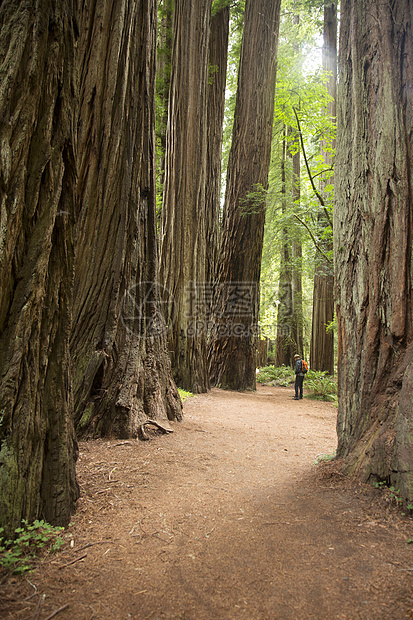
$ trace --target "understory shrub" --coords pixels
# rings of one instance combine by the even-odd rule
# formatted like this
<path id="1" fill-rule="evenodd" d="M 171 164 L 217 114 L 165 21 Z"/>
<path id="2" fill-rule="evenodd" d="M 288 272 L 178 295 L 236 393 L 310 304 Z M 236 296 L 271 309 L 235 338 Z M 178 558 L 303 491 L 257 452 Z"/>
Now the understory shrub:
<path id="1" fill-rule="evenodd" d="M 53 526 L 42 520 L 36 520 L 30 525 L 27 520 L 22 520 L 22 526 L 15 530 L 16 537 L 12 540 L 4 540 L 3 534 L 4 528 L 0 528 L 0 567 L 16 575 L 32 571 L 34 559 L 41 553 L 45 551 L 57 552 L 65 542 L 59 535 L 65 528 Z"/>
<path id="2" fill-rule="evenodd" d="M 269 366 L 263 367 L 259 369 L 256 378 L 259 383 L 265 384 L 280 385 L 278 386 L 286 387 L 293 383 L 295 379 L 294 372 L 290 367 L 284 365 L 280 367 Z"/>
<path id="3" fill-rule="evenodd" d="M 308 391 L 307 397 L 317 400 L 321 400 L 329 402 L 337 402 L 337 382 L 336 378 L 330 375 L 325 371 L 315 371 L 309 370 L 306 376 L 305 385 Z"/>

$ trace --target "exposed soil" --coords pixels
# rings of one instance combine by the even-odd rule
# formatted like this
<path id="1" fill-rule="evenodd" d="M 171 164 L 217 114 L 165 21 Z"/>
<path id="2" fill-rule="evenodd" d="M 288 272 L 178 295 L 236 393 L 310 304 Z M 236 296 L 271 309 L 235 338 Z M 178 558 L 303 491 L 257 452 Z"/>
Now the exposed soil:
<path id="1" fill-rule="evenodd" d="M 259 387 L 257 393 L 241 393 L 217 390 L 187 400 L 184 421 L 173 425 L 174 433 L 166 435 L 154 430 L 149 441 L 99 441 L 80 444 L 78 475 L 82 493 L 72 525 L 66 533 L 67 544 L 59 554 L 47 556 L 35 572 L 23 578 L 4 578 L 1 587 L 0 617 L 75 620 L 180 619 L 192 620 L 357 619 L 413 619 L 413 545 L 406 543 L 413 533 L 413 521 L 398 510 L 387 493 L 343 479 L 335 465 L 313 465 L 316 455 L 332 453 L 336 445 L 336 407 L 311 400 L 293 401 L 291 388 Z"/>

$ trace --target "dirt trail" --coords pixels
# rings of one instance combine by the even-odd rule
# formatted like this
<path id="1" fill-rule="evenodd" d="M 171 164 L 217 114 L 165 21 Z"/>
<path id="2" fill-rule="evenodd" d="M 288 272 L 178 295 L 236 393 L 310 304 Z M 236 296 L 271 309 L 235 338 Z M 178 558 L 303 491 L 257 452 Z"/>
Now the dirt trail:
<path id="1" fill-rule="evenodd" d="M 173 425 L 175 432 L 169 435 L 154 434 L 149 442 L 100 441 L 81 444 L 78 474 L 83 494 L 69 534 L 74 543 L 56 556 L 49 556 L 38 571 L 24 580 L 8 580 L 3 586 L 0 617 L 50 619 L 54 611 L 58 620 L 179 619 L 186 620 L 367 619 L 413 619 L 413 549 L 406 541 L 413 533 L 412 521 L 384 502 L 381 492 L 359 485 L 353 485 L 313 464 L 316 455 L 332 453 L 336 444 L 335 426 L 336 412 L 335 406 L 308 400 L 292 401 L 291 389 L 260 387 L 256 393 L 240 393 L 215 390 L 186 401 L 184 423 Z"/>

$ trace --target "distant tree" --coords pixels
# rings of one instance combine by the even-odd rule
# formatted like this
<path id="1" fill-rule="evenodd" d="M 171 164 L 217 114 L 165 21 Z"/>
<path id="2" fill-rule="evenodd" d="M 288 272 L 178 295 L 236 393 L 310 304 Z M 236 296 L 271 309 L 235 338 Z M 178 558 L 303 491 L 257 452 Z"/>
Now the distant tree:
<path id="1" fill-rule="evenodd" d="M 280 1 L 264 0 L 254 1 L 246 0 L 245 14 L 232 142 L 227 172 L 227 179 L 218 274 L 218 290 L 214 330 L 211 340 L 211 376 L 215 384 L 237 389 L 255 388 L 260 271 L 265 215 L 265 200 L 268 180 L 274 107 L 275 79 L 280 7 Z"/>
<path id="2" fill-rule="evenodd" d="M 158 0 L 158 20 L 159 24 L 158 31 L 157 59 L 156 66 L 156 127 L 157 149 L 157 212 L 161 210 L 163 188 L 164 180 L 167 124 L 168 120 L 168 107 L 171 69 L 171 62 L 173 38 L 173 10 L 174 0 Z"/>
<path id="3" fill-rule="evenodd" d="M 291 244 L 292 266 L 292 298 L 293 304 L 291 340 L 293 350 L 293 354 L 298 353 L 303 356 L 303 314 L 302 291 L 302 245 L 298 235 L 293 239 Z M 291 153 L 292 165 L 292 178 L 291 197 L 294 210 L 300 207 L 301 189 L 301 171 L 300 148 L 297 134 L 293 132 L 293 140 Z M 294 362 L 292 357 L 289 364 Z"/>
<path id="4" fill-rule="evenodd" d="M 312 185 L 312 180 L 319 196 L 319 178 L 328 168 L 320 154 L 322 142 L 330 145 L 332 137 L 331 122 L 326 120 L 329 99 L 323 74 L 318 67 L 309 72 L 309 61 L 316 45 L 322 23 L 320 9 L 295 0 L 283 2 L 283 17 L 281 26 L 276 88 L 275 127 L 283 125 L 289 128 L 286 137 L 286 160 L 281 165 L 279 155 L 273 159 L 270 174 L 270 186 L 263 257 L 263 327 L 267 334 L 270 322 L 277 324 L 276 364 L 290 364 L 296 350 L 307 355 L 311 328 L 311 322 L 315 257 L 316 252 L 328 262 L 331 273 L 333 259 L 321 252 L 326 228 L 318 225 L 320 213 L 325 214 Z M 279 272 L 281 280 L 278 289 L 273 277 Z M 281 262 L 277 262 L 277 253 L 281 254 Z M 276 306 L 278 317 L 273 316 Z M 274 155 L 279 151 L 273 146 Z M 276 140 L 280 139 L 277 131 Z"/>
<path id="5" fill-rule="evenodd" d="M 334 283 L 333 264 L 323 256 L 319 251 L 316 256 L 316 266 L 314 278 L 312 323 L 310 354 L 310 365 L 313 370 L 326 371 L 334 375 L 334 331 L 325 329 L 334 320 Z M 324 8 L 324 37 L 322 57 L 323 70 L 327 72 L 329 76 L 327 84 L 328 92 L 331 98 L 327 107 L 327 113 L 335 123 L 336 111 L 337 53 L 337 1 L 326 0 Z M 322 155 L 326 169 L 330 171 L 324 174 L 321 189 L 322 194 L 324 186 L 330 186 L 334 183 L 332 169 L 334 165 L 332 151 L 335 147 L 334 142 L 331 144 L 324 141 L 322 145 Z M 332 253 L 332 240 L 330 235 L 323 239 L 323 230 L 328 229 L 329 224 L 321 208 L 318 217 L 319 239 L 326 253 Z"/>
<path id="6" fill-rule="evenodd" d="M 381 480 L 393 483 L 405 498 L 413 500 L 413 320 L 412 312 L 413 170 L 413 100 L 411 95 L 413 80 L 413 41 L 411 1 L 387 2 L 343 0 L 341 4 L 341 21 L 337 126 L 336 198 L 334 225 L 338 335 L 338 383 L 339 387 L 338 436 L 338 457 L 343 458 L 345 470 L 357 474 L 365 480 Z"/>
<path id="7" fill-rule="evenodd" d="M 165 180 L 162 211 L 161 256 L 162 281 L 170 300 L 167 310 L 168 338 L 174 376 L 178 385 L 195 393 L 204 392 L 210 387 L 206 359 L 206 346 L 207 333 L 205 325 L 206 299 L 206 236 L 207 232 L 205 198 L 207 150 L 207 111 L 208 57 L 210 34 L 211 2 L 207 0 L 175 0 L 172 61 L 165 166 Z"/>
<path id="8" fill-rule="evenodd" d="M 31 521 L 39 516 L 54 524 L 68 524 L 78 493 L 75 472 L 77 449 L 73 426 L 73 407 L 69 350 L 73 273 L 76 169 L 73 118 L 73 95 L 76 91 L 74 55 L 76 32 L 74 28 L 74 3 L 70 0 L 54 3 L 44 0 L 34 3 L 9 0 L 0 4 L 0 54 L 1 58 L 0 123 L 1 162 L 0 173 L 0 505 L 0 523 L 10 535 L 23 519 Z"/>
<path id="9" fill-rule="evenodd" d="M 296 351 L 292 339 L 292 327 L 294 310 L 293 307 L 293 286 L 292 257 L 291 236 L 285 219 L 281 231 L 282 239 L 282 243 L 280 264 L 278 298 L 277 319 L 277 328 L 275 358 L 275 366 L 279 367 L 283 365 L 288 366 L 292 364 L 293 358 Z M 284 124 L 282 144 L 281 173 L 281 207 L 282 215 L 285 216 L 287 211 L 287 128 Z"/>
<path id="10" fill-rule="evenodd" d="M 215 282 L 217 266 L 219 243 L 219 227 L 221 196 L 221 170 L 224 114 L 228 48 L 230 10 L 228 1 L 224 3 L 221 0 L 214 11 L 211 20 L 211 33 L 209 49 L 209 70 L 207 98 L 207 163 L 205 191 L 206 233 L 206 282 L 211 285 Z M 211 310 L 210 302 L 213 295 L 209 294 L 206 302 L 208 317 Z M 209 293 L 213 290 L 210 285 Z"/>

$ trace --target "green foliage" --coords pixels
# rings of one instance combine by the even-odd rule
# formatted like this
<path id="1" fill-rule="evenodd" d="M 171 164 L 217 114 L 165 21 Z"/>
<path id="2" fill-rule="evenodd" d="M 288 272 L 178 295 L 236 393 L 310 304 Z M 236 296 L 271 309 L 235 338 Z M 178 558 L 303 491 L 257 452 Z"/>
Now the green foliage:
<path id="1" fill-rule="evenodd" d="M 372 484 L 373 487 L 378 488 L 383 488 L 387 486 L 385 481 L 374 481 Z"/>
<path id="2" fill-rule="evenodd" d="M 240 200 L 239 208 L 243 216 L 249 215 L 257 213 L 261 213 L 265 207 L 267 191 L 261 184 L 255 184 L 250 192 L 246 194 L 244 199 Z"/>
<path id="3" fill-rule="evenodd" d="M 294 372 L 290 367 L 284 366 L 279 367 L 269 366 L 260 368 L 256 378 L 259 383 L 266 384 L 276 384 L 282 387 L 287 387 L 295 381 Z"/>
<path id="4" fill-rule="evenodd" d="M 178 391 L 182 402 L 193 396 L 193 393 L 185 390 L 181 388 L 178 388 Z"/>
<path id="5" fill-rule="evenodd" d="M 309 370 L 306 376 L 306 386 L 309 391 L 307 397 L 317 400 L 321 400 L 329 402 L 337 402 L 337 380 L 326 372 Z"/>
<path id="6" fill-rule="evenodd" d="M 283 284 L 280 280 L 280 271 L 302 274 L 302 314 L 298 319 L 303 326 L 304 352 L 308 351 L 311 332 L 313 291 L 315 267 L 320 271 L 321 266 L 329 276 L 333 270 L 332 233 L 333 186 L 332 181 L 334 152 L 335 126 L 330 117 L 328 106 L 331 100 L 327 86 L 329 77 L 321 68 L 321 54 L 323 19 L 323 2 L 312 2 L 305 0 L 283 0 L 277 61 L 277 77 L 271 166 L 266 204 L 266 217 L 261 278 L 261 292 L 260 323 L 263 335 L 275 340 L 278 327 L 290 326 L 278 309 L 283 305 Z M 299 200 L 292 188 L 297 186 L 294 178 L 292 157 L 299 149 L 301 165 Z M 294 243 L 302 248 L 302 258 L 295 255 L 292 250 Z M 289 255 L 285 253 L 285 248 L 290 248 Z M 286 156 L 282 150 L 285 142 Z"/>
<path id="7" fill-rule="evenodd" d="M 405 508 L 410 514 L 413 509 L 413 505 L 410 503 L 406 503 L 401 496 L 400 490 L 393 486 L 389 486 L 387 480 L 372 481 L 372 486 L 382 491 L 387 501 L 394 505 L 398 508 Z M 410 543 L 413 542 L 413 539 L 410 539 L 406 542 Z M 403 515 L 406 513 L 402 513 Z"/>
<path id="8" fill-rule="evenodd" d="M 36 520 L 30 525 L 27 520 L 22 520 L 22 527 L 16 528 L 15 532 L 16 536 L 14 540 L 5 540 L 1 535 L 0 538 L 0 566 L 12 573 L 17 575 L 31 571 L 34 559 L 47 548 L 53 553 L 58 551 L 63 545 L 65 541 L 58 535 L 65 529 L 62 527 L 55 527 L 43 521 Z M 4 531 L 4 528 L 0 528 L 0 536 Z"/>
<path id="9" fill-rule="evenodd" d="M 389 487 L 389 498 L 395 501 L 397 505 L 401 505 L 403 502 L 402 498 L 400 496 L 400 490 L 394 488 L 396 487 L 393 486 Z"/>
<path id="10" fill-rule="evenodd" d="M 332 321 L 326 325 L 326 333 L 337 332 L 337 330 L 338 326 L 336 313 L 334 313 L 334 316 L 333 321 Z"/>
<path id="11" fill-rule="evenodd" d="M 273 351 L 269 351 L 267 355 L 267 362 L 274 363 L 275 359 L 275 352 Z"/>
<path id="12" fill-rule="evenodd" d="M 332 452 L 334 453 L 320 454 L 316 456 L 314 461 L 314 465 L 317 465 L 323 462 L 327 462 L 331 461 L 335 458 L 336 454 L 336 452 Z"/>
<path id="13" fill-rule="evenodd" d="M 232 0 L 214 0 L 212 5 L 211 14 L 213 18 L 216 15 L 227 6 L 231 4 Z"/>
<path id="14" fill-rule="evenodd" d="M 215 75 L 218 71 L 219 67 L 217 65 L 213 65 L 209 64 L 208 67 L 208 84 L 211 85 L 213 84 Z"/>

